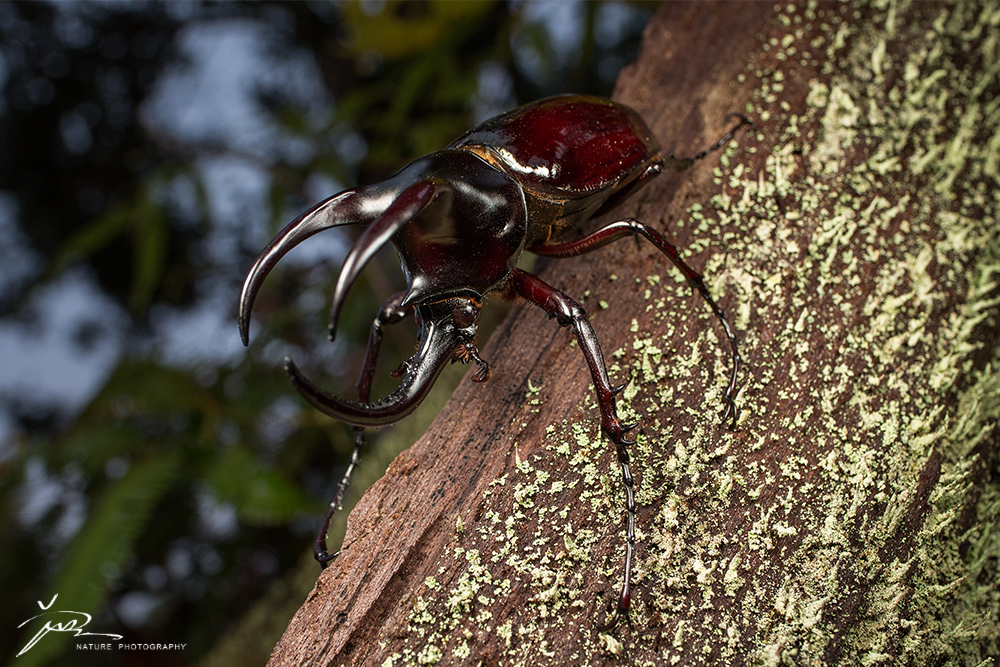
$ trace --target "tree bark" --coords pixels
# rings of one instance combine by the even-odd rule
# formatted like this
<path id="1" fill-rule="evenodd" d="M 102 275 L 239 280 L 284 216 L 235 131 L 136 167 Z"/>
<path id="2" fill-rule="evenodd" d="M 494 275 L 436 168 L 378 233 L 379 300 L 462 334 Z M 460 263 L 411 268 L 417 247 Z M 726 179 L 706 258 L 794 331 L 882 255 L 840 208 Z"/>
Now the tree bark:
<path id="1" fill-rule="evenodd" d="M 482 350 L 494 373 L 484 386 L 465 381 L 426 434 L 392 464 L 351 513 L 342 555 L 325 570 L 272 654 L 271 665 L 533 664 L 975 664 L 1000 652 L 1000 476 L 996 425 L 1000 412 L 998 199 L 1000 23 L 995 3 L 849 5 L 666 3 L 647 29 L 639 60 L 622 75 L 615 97 L 640 111 L 669 153 L 692 155 L 724 133 L 731 111 L 750 113 L 759 127 L 684 173 L 666 173 L 616 211 L 661 228 L 705 278 L 738 330 L 745 362 L 739 426 L 731 432 L 718 417 L 730 362 L 713 315 L 651 246 L 625 241 L 579 258 L 541 263 L 541 278 L 584 303 L 602 344 L 613 382 L 632 379 L 618 406 L 625 420 L 642 424 L 632 454 L 637 486 L 637 542 L 631 621 L 604 630 L 624 573 L 623 491 L 613 449 L 602 435 L 588 369 L 571 333 L 528 306 L 517 309 Z"/>

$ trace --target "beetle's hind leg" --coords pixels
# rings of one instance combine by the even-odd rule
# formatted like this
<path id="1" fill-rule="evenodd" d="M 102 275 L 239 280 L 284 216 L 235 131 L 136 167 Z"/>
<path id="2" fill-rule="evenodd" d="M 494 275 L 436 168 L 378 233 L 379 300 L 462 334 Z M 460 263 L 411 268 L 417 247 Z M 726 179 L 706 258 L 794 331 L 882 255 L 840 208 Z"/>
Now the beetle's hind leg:
<path id="1" fill-rule="evenodd" d="M 602 429 L 615 445 L 625 491 L 627 519 L 625 569 L 624 578 L 617 608 L 609 626 L 614 626 L 620 618 L 628 614 L 631 594 L 630 584 L 635 538 L 635 516 L 634 483 L 627 446 L 635 443 L 635 439 L 628 439 L 625 435 L 635 428 L 637 424 L 623 424 L 617 415 L 616 396 L 625 388 L 624 384 L 612 387 L 597 337 L 582 307 L 569 297 L 530 273 L 514 268 L 510 275 L 508 287 L 512 295 L 523 298 L 544 310 L 550 317 L 554 317 L 561 326 L 572 327 L 590 369 L 602 419 Z"/>
<path id="2" fill-rule="evenodd" d="M 689 168 L 703 158 L 721 148 L 732 139 L 740 128 L 746 126 L 755 131 L 756 127 L 752 120 L 740 113 L 732 113 L 726 117 L 724 122 L 728 122 L 731 119 L 735 118 L 740 121 L 734 126 L 720 139 L 710 146 L 693 156 L 685 158 L 677 158 L 672 155 L 663 158 L 662 163 L 663 167 L 672 169 L 676 171 L 683 171 Z"/>
<path id="3" fill-rule="evenodd" d="M 689 266 L 681 257 L 676 247 L 668 241 L 656 230 L 632 218 L 611 223 L 579 239 L 563 243 L 539 245 L 528 249 L 535 254 L 552 257 L 567 257 L 579 255 L 595 250 L 620 239 L 632 236 L 645 238 L 660 250 L 682 273 L 690 286 L 702 296 L 722 326 L 731 350 L 732 368 L 729 384 L 724 396 L 725 411 L 721 420 L 725 421 L 731 419 L 731 427 L 735 428 L 738 418 L 738 409 L 735 402 L 738 387 L 737 382 L 742 363 L 735 334 L 722 309 L 712 297 L 704 282 L 702 275 Z"/>
<path id="4" fill-rule="evenodd" d="M 400 306 L 406 292 L 400 292 L 390 297 L 384 304 L 372 324 L 362 368 L 356 385 L 360 402 L 367 403 L 370 399 L 370 391 L 382 338 L 384 326 L 400 322 L 413 308 Z M 328 551 L 326 541 L 330 523 L 335 512 L 341 509 L 343 498 L 350 484 L 350 479 L 359 460 L 364 443 L 364 427 L 354 427 L 354 446 L 351 459 L 334 495 L 314 544 L 314 557 L 323 568 L 339 555 L 339 551 L 332 554 Z"/>

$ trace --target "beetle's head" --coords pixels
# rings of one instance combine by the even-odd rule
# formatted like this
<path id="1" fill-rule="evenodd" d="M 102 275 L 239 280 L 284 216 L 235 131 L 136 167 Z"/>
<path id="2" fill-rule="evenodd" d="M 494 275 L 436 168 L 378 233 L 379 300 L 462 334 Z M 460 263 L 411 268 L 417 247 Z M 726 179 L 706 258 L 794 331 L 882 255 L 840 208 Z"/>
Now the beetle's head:
<path id="1" fill-rule="evenodd" d="M 355 223 L 367 225 L 345 259 L 332 299 L 330 337 L 335 335 L 339 312 L 355 279 L 379 249 L 391 244 L 398 254 L 409 287 L 384 305 L 381 317 L 386 324 L 412 312 L 419 326 L 418 350 L 393 373 L 402 379 L 395 392 L 376 402 L 354 402 L 323 392 L 300 373 L 289 358 L 285 367 L 301 394 L 322 412 L 356 426 L 387 425 L 411 413 L 423 399 L 446 364 L 456 361 L 479 364 L 472 380 L 482 382 L 490 377 L 489 365 L 479 357 L 474 340 L 484 297 L 505 280 L 525 244 L 527 220 L 523 193 L 516 183 L 475 155 L 464 151 L 442 151 L 418 160 L 384 183 L 350 191 L 326 201 L 287 226 L 263 251 L 246 279 L 240 306 L 240 331 L 247 343 L 250 315 L 255 296 L 267 273 L 285 253 L 312 234 L 337 225 Z"/>
<path id="2" fill-rule="evenodd" d="M 472 379 L 477 382 L 484 382 L 490 378 L 491 372 L 489 364 L 479 357 L 475 341 L 480 316 L 482 309 L 482 299 L 475 294 L 465 296 L 455 296 L 436 302 L 420 306 L 415 309 L 415 317 L 422 332 L 427 327 L 438 330 L 438 345 L 452 348 L 452 362 L 458 361 L 466 364 L 475 361 L 479 367 Z"/>

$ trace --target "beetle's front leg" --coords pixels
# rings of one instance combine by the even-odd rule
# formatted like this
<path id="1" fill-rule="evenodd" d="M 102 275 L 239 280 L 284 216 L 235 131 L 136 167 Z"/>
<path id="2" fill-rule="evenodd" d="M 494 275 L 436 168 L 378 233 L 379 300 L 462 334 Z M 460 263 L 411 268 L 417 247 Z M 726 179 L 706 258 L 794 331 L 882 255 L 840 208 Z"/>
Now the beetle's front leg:
<path id="1" fill-rule="evenodd" d="M 365 356 L 356 386 L 361 403 L 367 403 L 370 399 L 370 390 L 385 325 L 398 323 L 412 311 L 412 306 L 402 307 L 401 303 L 406 293 L 400 292 L 390 297 L 383 305 L 371 326 Z M 359 460 L 360 452 L 364 444 L 364 427 L 354 427 L 354 446 L 351 459 L 327 512 L 314 544 L 314 556 L 323 568 L 338 556 L 339 552 L 329 553 L 326 542 L 327 535 L 333 514 L 340 508 L 343 498 L 350 483 L 350 479 Z"/>
<path id="2" fill-rule="evenodd" d="M 508 285 L 512 293 L 523 298 L 539 307 L 565 327 L 572 326 L 591 373 L 602 418 L 602 428 L 614 444 L 621 468 L 626 497 L 627 525 L 627 537 L 624 580 L 617 608 L 610 625 L 614 625 L 620 617 L 627 614 L 630 602 L 630 583 L 635 537 L 635 520 L 634 481 L 630 470 L 627 446 L 636 442 L 626 438 L 626 434 L 635 428 L 636 424 L 623 424 L 617 415 L 615 396 L 625 388 L 624 384 L 612 388 L 597 337 L 582 307 L 569 297 L 530 273 L 514 268 L 510 275 Z"/>
<path id="3" fill-rule="evenodd" d="M 689 266 L 680 255 L 676 247 L 650 226 L 631 218 L 611 223 L 577 240 L 562 243 L 538 245 L 528 249 L 535 254 L 552 257 L 568 257 L 583 254 L 597 249 L 623 238 L 641 236 L 650 242 L 674 264 L 683 274 L 689 285 L 702 296 L 722 326 L 731 349 L 732 369 L 729 384 L 724 396 L 725 410 L 722 418 L 724 423 L 731 416 L 731 428 L 735 428 L 738 418 L 738 409 L 735 402 L 739 371 L 742 363 L 735 334 L 722 309 L 712 297 L 705 284 L 702 275 Z"/>

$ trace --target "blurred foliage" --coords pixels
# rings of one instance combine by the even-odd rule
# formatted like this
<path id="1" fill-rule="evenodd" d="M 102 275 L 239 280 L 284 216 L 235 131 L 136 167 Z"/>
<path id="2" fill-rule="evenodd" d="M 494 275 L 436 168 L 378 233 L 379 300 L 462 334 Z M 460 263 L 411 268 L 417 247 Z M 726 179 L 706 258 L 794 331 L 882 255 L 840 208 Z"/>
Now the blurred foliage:
<path id="1" fill-rule="evenodd" d="M 618 69 L 633 58 L 650 9 L 639 3 L 576 2 L 569 9 L 580 25 L 543 19 L 557 6 L 545 2 L 385 2 L 353 3 L 0 3 L 0 195 L 14 203 L 15 227 L 26 241 L 19 253 L 42 259 L 15 274 L 9 265 L 0 292 L 0 315 L 11 323 L 27 319 L 38 292 L 70 274 L 93 280 L 122 313 L 122 342 L 117 364 L 83 410 L 25 408 L 16 396 L 1 397 L 22 428 L 0 458 L 0 582 L 8 600 L 0 614 L 0 660 L 17 654 L 37 628 L 16 628 L 58 593 L 54 608 L 93 614 L 90 631 L 123 634 L 126 641 L 188 644 L 184 652 L 101 653 L 102 664 L 262 661 L 319 570 L 308 558 L 312 535 L 351 450 L 352 431 L 302 406 L 277 363 L 290 346 L 313 367 L 333 368 L 330 386 L 351 386 L 375 305 L 399 285 L 391 257 L 367 269 L 344 309 L 337 346 L 325 345 L 322 304 L 337 272 L 331 259 L 307 267 L 292 263 L 273 275 L 258 298 L 257 314 L 267 326 L 244 356 L 181 362 L 168 359 L 157 313 L 193 311 L 214 285 L 226 295 L 236 337 L 235 307 L 243 272 L 273 232 L 314 200 L 317 183 L 355 184 L 384 178 L 417 156 L 439 149 L 480 119 L 534 98 L 560 92 L 609 94 Z M 186 136 L 158 127 L 151 109 L 168 76 L 191 66 L 182 44 L 194 26 L 256 25 L 276 72 L 296 53 L 317 73 L 305 91 L 289 92 L 281 77 L 260 77 L 253 92 L 256 114 L 266 119 L 266 139 L 242 142 L 227 136 Z M 214 200 L 205 162 L 218 158 L 238 161 L 264 176 L 266 211 L 254 211 L 259 223 L 226 219 Z M 416 437 L 446 397 L 446 386 L 408 423 L 389 433 L 358 474 L 352 500 L 380 474 L 379 467 Z M 16 660 L 18 664 L 90 664 L 95 656 L 72 649 L 68 633 L 52 634 Z M 391 368 L 413 350 L 414 330 L 401 327 L 386 337 L 383 368 Z M 209 239 L 227 229 L 238 229 L 229 254 L 211 253 Z M 454 385 L 464 369 L 455 368 L 440 383 Z M 381 378 L 374 391 L 388 391 L 392 378 Z"/>

